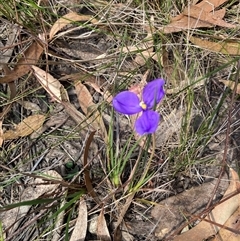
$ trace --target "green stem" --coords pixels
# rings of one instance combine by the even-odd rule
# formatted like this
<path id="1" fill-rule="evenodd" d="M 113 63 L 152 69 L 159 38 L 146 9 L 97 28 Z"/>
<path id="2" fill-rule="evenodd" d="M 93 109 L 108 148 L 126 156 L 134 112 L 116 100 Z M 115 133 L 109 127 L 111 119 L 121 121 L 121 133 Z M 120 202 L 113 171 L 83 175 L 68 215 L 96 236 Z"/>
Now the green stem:
<path id="1" fill-rule="evenodd" d="M 135 192 L 142 184 L 143 184 L 146 177 L 150 168 L 151 163 L 155 152 L 156 145 L 155 134 L 152 134 L 152 151 L 148 161 L 147 162 L 146 166 L 142 175 L 140 179 L 134 189 Z"/>

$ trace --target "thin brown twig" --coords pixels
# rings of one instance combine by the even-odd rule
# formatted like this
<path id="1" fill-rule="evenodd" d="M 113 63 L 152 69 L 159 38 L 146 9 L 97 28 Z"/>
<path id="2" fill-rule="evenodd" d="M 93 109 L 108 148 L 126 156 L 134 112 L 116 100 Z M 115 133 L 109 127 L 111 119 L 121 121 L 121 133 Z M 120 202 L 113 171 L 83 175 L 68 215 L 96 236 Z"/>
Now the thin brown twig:
<path id="1" fill-rule="evenodd" d="M 181 232 L 183 228 L 192 223 L 198 220 L 199 219 L 203 219 L 202 217 L 207 215 L 207 213 L 210 213 L 214 208 L 222 203 L 223 203 L 232 198 L 240 193 L 240 190 L 236 190 L 236 191 L 230 194 L 226 197 L 221 200 L 217 203 L 208 208 L 207 208 L 197 215 L 193 216 L 186 222 L 178 228 L 177 229 L 174 233 L 167 237 L 166 238 L 165 240 L 172 240 L 172 238 Z"/>
<path id="2" fill-rule="evenodd" d="M 93 187 L 92 184 L 92 180 L 91 182 L 89 167 L 88 167 L 84 169 L 84 174 L 85 184 L 88 191 L 88 195 L 89 193 L 93 199 L 97 204 L 101 203 L 101 202 L 99 198 L 95 192 Z M 94 132 L 91 132 L 87 140 L 84 152 L 84 166 L 87 166 L 88 164 L 88 155 L 89 149 L 95 133 L 97 131 L 92 131 Z"/>
<path id="3" fill-rule="evenodd" d="M 229 145 L 230 138 L 231 122 L 232 113 L 233 105 L 235 99 L 238 82 L 239 75 L 240 71 L 240 61 L 238 61 L 237 66 L 237 72 L 235 78 L 235 83 L 231 100 L 228 113 L 228 120 L 227 124 L 226 135 L 224 151 L 223 155 L 222 164 L 219 176 L 217 182 L 215 186 L 211 197 L 206 207 L 207 208 L 209 208 L 211 205 L 215 194 L 220 183 L 222 177 L 226 171 L 227 165 L 227 157 Z"/>
<path id="4" fill-rule="evenodd" d="M 211 212 L 213 208 L 214 208 L 218 205 L 239 194 L 239 190 L 238 190 L 227 197 L 223 199 L 217 203 L 213 205 L 212 206 L 212 201 L 220 182 L 222 176 L 226 170 L 227 164 L 227 154 L 228 150 L 229 138 L 231 126 L 231 117 L 232 109 L 234 101 L 236 94 L 236 92 L 240 70 L 240 61 L 238 61 L 237 68 L 237 70 L 233 92 L 231 99 L 230 106 L 229 105 L 228 120 L 226 134 L 226 138 L 224 152 L 222 161 L 222 165 L 218 179 L 213 191 L 212 197 L 210 199 L 204 211 L 202 211 L 199 215 L 192 217 L 186 222 L 177 229 L 172 235 L 167 237 L 166 240 L 170 240 L 179 233 L 180 233 L 182 229 L 191 223 L 199 219 L 203 219 L 200 217 L 205 216 Z"/>

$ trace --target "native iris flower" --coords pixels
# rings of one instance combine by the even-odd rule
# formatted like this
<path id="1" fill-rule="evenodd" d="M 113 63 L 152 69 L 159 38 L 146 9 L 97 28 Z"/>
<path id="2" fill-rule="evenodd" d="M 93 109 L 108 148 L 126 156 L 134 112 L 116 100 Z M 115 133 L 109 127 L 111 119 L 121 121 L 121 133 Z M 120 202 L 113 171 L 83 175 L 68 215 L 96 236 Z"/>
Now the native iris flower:
<path id="1" fill-rule="evenodd" d="M 161 100 L 164 96 L 165 93 L 163 87 L 166 82 L 162 79 L 157 79 L 148 83 L 143 89 L 142 96 L 142 100 L 139 99 L 138 95 L 131 91 L 124 91 L 116 95 L 113 99 L 113 105 L 114 109 L 120 113 L 128 115 L 132 115 L 134 114 L 141 113 L 140 117 L 136 120 L 135 125 L 135 129 L 137 133 L 141 135 L 154 133 L 156 131 L 160 118 L 159 114 L 153 110 L 156 106 Z"/>

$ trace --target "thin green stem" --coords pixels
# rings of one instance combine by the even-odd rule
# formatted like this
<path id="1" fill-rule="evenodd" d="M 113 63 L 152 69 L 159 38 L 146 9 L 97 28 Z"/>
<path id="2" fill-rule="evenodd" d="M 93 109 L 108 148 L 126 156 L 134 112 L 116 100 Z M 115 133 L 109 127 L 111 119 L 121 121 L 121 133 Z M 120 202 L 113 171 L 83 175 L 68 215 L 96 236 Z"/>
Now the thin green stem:
<path id="1" fill-rule="evenodd" d="M 144 183 L 146 179 L 146 177 L 150 168 L 152 160 L 154 156 L 156 145 L 156 141 L 155 137 L 156 138 L 155 134 L 152 134 L 152 151 L 150 156 L 148 160 L 144 169 L 144 171 L 140 179 L 137 184 L 134 188 L 133 190 L 135 191 L 141 187 Z"/>

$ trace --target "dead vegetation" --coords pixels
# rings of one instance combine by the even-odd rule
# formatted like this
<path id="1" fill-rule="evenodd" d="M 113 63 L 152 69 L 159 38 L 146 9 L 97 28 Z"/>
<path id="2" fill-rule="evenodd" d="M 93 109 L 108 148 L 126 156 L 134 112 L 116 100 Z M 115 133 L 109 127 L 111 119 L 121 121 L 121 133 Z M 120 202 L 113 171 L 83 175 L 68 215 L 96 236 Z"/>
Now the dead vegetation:
<path id="1" fill-rule="evenodd" d="M 177 3 L 170 1 L 84 1 L 36 1 L 32 0 L 12 1 L 0 3 L 0 48 L 1 52 L 0 105 L 0 161 L 1 181 L 0 234 L 1 240 L 116 240 L 172 240 L 177 241 L 192 240 L 235 240 L 239 240 L 239 182 L 238 175 L 240 162 L 238 158 L 239 144 L 239 53 L 239 17 L 240 9 L 238 1 L 217 0 L 205 1 L 184 1 Z M 122 90 L 133 89 L 140 92 L 149 81 L 160 77 L 166 80 L 166 96 L 157 109 L 161 115 L 161 121 L 155 135 L 141 137 L 134 133 L 133 126 L 137 116 L 126 117 L 115 112 L 112 107 L 112 98 Z"/>

